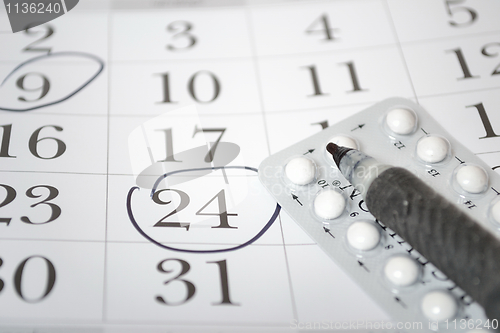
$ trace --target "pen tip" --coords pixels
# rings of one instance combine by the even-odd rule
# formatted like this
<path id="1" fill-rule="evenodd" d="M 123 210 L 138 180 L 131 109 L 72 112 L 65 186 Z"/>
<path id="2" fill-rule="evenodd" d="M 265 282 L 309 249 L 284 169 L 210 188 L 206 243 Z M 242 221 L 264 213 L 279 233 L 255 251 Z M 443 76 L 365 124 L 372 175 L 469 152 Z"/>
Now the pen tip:
<path id="1" fill-rule="evenodd" d="M 348 151 L 353 150 L 350 148 L 344 147 L 340 147 L 336 144 L 331 142 L 327 144 L 326 149 L 332 156 L 338 168 L 340 163 L 341 160 Z"/>
<path id="2" fill-rule="evenodd" d="M 331 142 L 327 144 L 326 148 L 329 153 L 333 155 L 338 151 L 339 147 L 339 146 L 334 143 Z"/>

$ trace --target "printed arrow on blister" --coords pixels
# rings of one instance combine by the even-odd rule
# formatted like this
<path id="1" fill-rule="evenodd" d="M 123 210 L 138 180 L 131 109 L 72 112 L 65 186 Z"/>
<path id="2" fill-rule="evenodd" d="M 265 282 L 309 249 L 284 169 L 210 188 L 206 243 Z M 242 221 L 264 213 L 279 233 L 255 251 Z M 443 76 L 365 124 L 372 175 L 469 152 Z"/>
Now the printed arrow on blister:
<path id="1" fill-rule="evenodd" d="M 292 194 L 292 199 L 297 201 L 302 207 L 304 205 L 299 201 L 297 196 L 292 193 L 291 196 Z"/>
<path id="2" fill-rule="evenodd" d="M 314 149 L 309 149 L 306 153 L 302 154 L 305 155 L 311 153 L 312 153 L 316 150 Z"/>
<path id="3" fill-rule="evenodd" d="M 323 228 L 325 232 L 326 233 L 330 235 L 331 237 L 335 238 L 335 236 L 330 232 L 332 231 L 324 226 L 323 227 Z"/>
<path id="4" fill-rule="evenodd" d="M 4 0 L 5 6 L 13 34 L 14 33 L 25 30 L 46 23 L 66 14 L 78 4 L 79 0 Z"/>
<path id="5" fill-rule="evenodd" d="M 358 260 L 358 264 L 368 272 L 370 272 L 370 271 L 364 264 L 363 262 L 362 264 L 362 262 Z"/>
<path id="6" fill-rule="evenodd" d="M 366 124 L 361 124 L 359 125 L 355 128 L 350 131 L 352 131 L 363 128 L 365 125 Z"/>
<path id="7" fill-rule="evenodd" d="M 398 302 L 402 307 L 406 309 L 407 307 L 407 306 L 400 298 L 396 297 L 395 298 L 396 302 Z"/>

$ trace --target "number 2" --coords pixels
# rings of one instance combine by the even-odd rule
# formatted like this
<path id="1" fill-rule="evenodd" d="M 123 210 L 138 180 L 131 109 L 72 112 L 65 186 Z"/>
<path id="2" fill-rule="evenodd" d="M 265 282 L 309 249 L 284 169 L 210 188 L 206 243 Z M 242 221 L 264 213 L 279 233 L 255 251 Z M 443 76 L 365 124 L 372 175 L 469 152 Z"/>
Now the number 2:
<path id="1" fill-rule="evenodd" d="M 187 207 L 190 202 L 189 196 L 184 192 L 180 190 L 172 189 L 162 189 L 164 190 L 156 191 L 153 195 L 153 201 L 158 204 L 162 205 L 166 205 L 171 203 L 171 201 L 164 201 L 160 199 L 160 193 L 167 191 L 172 191 L 176 193 L 180 196 L 180 202 L 178 206 L 171 212 L 158 221 L 153 227 L 185 227 L 187 232 L 189 229 L 189 223 L 175 222 L 164 222 L 164 220 L 170 216 L 175 214 L 181 211 Z"/>
<path id="2" fill-rule="evenodd" d="M 45 33 L 42 37 L 26 46 L 22 51 L 27 52 L 44 52 L 51 53 L 51 47 L 38 47 L 38 44 L 42 42 L 43 40 L 47 39 L 54 34 L 54 28 L 49 25 L 44 25 L 43 28 L 45 29 Z M 23 32 L 28 35 L 37 35 L 41 32 L 39 31 L 32 31 L 30 27 Z"/>

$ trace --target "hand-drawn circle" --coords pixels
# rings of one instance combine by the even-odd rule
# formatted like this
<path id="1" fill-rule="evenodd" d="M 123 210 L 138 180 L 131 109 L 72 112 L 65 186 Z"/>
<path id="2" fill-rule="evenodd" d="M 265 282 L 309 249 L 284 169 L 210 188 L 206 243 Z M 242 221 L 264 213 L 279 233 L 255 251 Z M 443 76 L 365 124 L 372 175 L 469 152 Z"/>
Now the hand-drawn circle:
<path id="1" fill-rule="evenodd" d="M 133 214 L 131 205 L 132 201 L 132 195 L 135 191 L 140 189 L 139 187 L 135 186 L 128 191 L 126 206 L 129 219 L 136 230 L 145 238 L 154 244 L 165 249 L 179 252 L 190 253 L 217 253 L 233 251 L 243 248 L 253 243 L 257 240 L 272 226 L 279 214 L 281 207 L 277 202 L 274 212 L 268 221 L 259 233 L 245 243 L 227 249 L 205 250 L 194 250 L 174 248 L 160 243 L 146 234 L 138 224 Z M 183 172 L 198 171 L 225 169 L 243 169 L 258 172 L 256 168 L 241 166 L 223 166 L 219 167 L 202 168 L 179 170 L 161 175 L 155 183 L 151 193 L 151 197 L 153 196 L 160 181 L 171 175 L 181 173 Z"/>
<path id="2" fill-rule="evenodd" d="M 4 79 L 0 85 L 0 87 L 4 84 L 7 79 L 19 69 L 26 65 L 30 63 L 35 62 L 43 58 L 63 56 L 68 56 L 85 57 L 93 60 L 97 62 L 100 66 L 97 72 L 88 80 L 81 86 L 76 90 L 67 96 L 55 101 L 37 106 L 27 108 L 23 109 L 14 109 L 4 108 L 0 107 L 0 110 L 8 111 L 21 112 L 29 111 L 60 103 L 70 98 L 75 95 L 79 92 L 94 80 L 102 71 L 104 67 L 104 61 L 94 55 L 86 53 L 80 52 L 56 52 L 43 55 L 32 58 L 20 64 L 11 71 Z"/>

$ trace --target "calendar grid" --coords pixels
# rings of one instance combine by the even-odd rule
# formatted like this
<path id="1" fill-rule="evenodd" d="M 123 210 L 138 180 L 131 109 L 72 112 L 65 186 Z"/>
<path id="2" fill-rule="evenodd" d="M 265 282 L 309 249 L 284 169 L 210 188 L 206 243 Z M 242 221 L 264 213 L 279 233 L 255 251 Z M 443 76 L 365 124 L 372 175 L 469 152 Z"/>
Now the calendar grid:
<path id="1" fill-rule="evenodd" d="M 173 159 L 193 148 L 217 138 L 218 133 L 193 133 L 194 124 L 227 129 L 218 139 L 237 145 L 241 152 L 229 165 L 238 165 L 240 158 L 246 165 L 257 169 L 262 158 L 319 131 L 324 124 L 329 126 L 379 101 L 391 92 L 434 110 L 441 123 L 461 112 L 449 133 L 456 137 L 469 134 L 472 122 L 476 131 L 465 139 L 474 153 L 498 165 L 500 150 L 476 138 L 485 133 L 475 108 L 463 111 L 464 106 L 483 102 L 497 135 L 500 131 L 495 107 L 500 86 L 488 76 L 500 57 L 483 57 L 475 44 L 475 38 L 494 43 L 500 31 L 488 24 L 477 30 L 456 30 L 430 36 L 428 27 L 403 25 L 405 14 L 393 0 L 340 0 L 265 4 L 248 1 L 241 6 L 180 8 L 116 9 L 74 12 L 48 23 L 56 32 L 43 39 L 48 30 L 42 26 L 31 34 L 20 32 L 13 39 L 9 31 L 0 31 L 0 41 L 8 43 L 0 55 L 0 72 L 41 53 L 23 51 L 30 43 L 59 52 L 67 50 L 90 53 L 106 61 L 103 72 L 80 93 L 66 102 L 24 113 L 0 111 L 6 117 L 0 127 L 1 136 L 12 122 L 11 156 L 16 153 L 18 164 L 3 164 L 4 183 L 16 189 L 17 197 L 13 204 L 1 204 L 2 216 L 14 215 L 11 224 L 2 237 L 0 280 L 6 282 L 0 300 L 15 305 L 4 316 L 8 322 L 45 329 L 55 325 L 137 332 L 146 327 L 161 330 L 167 325 L 179 325 L 171 331 L 192 329 L 229 331 L 243 328 L 288 331 L 292 321 L 307 322 L 348 318 L 347 307 L 358 311 L 359 304 L 368 309 L 358 318 L 389 320 L 384 311 L 320 251 L 319 247 L 283 210 L 261 238 L 243 249 L 215 254 L 189 254 L 161 249 L 139 234 L 131 223 L 126 206 L 127 192 L 139 182 L 129 150 L 128 141 L 132 129 L 168 114 L 168 121 L 151 129 L 163 155 L 170 141 Z M 208 183 L 181 182 L 190 201 L 182 216 L 179 200 L 148 210 L 149 189 L 134 192 L 145 229 L 152 234 L 163 228 L 160 244 L 181 248 L 221 248 L 241 245 L 238 237 L 222 229 L 206 233 L 193 222 L 188 236 L 186 227 L 152 228 L 155 222 L 186 221 L 186 211 L 215 213 L 223 197 L 230 205 L 226 222 L 243 230 L 243 222 L 260 223 L 268 218 L 264 200 L 244 204 L 251 187 L 214 197 L 219 187 L 205 185 L 222 177 L 214 173 L 199 177 Z M 56 286 L 42 303 L 26 305 L 13 288 L 12 279 L 21 261 L 34 255 L 45 256 L 57 270 Z M 31 156 L 28 143 L 33 132 L 42 125 L 60 125 L 65 130 L 44 129 L 39 139 L 62 140 L 69 147 L 57 164 Z M 64 212 L 57 222 L 31 227 L 19 220 L 23 214 L 44 222 L 43 207 L 50 213 L 47 203 L 29 207 L 47 197 L 26 197 L 28 187 L 47 183 L 61 192 L 52 202 Z M 431 48 L 451 70 L 435 73 L 440 82 L 434 83 L 425 70 L 431 61 L 417 58 Z M 485 83 L 468 79 L 464 84 L 448 87 L 445 80 L 451 81 L 460 76 L 464 60 Z M 57 85 L 67 65 L 57 63 L 49 74 L 35 68 L 50 79 L 52 94 Z M 236 182 L 259 184 L 256 173 L 231 175 Z M 445 49 L 462 48 L 465 60 L 443 53 Z M 196 115 L 175 112 L 186 105 L 196 105 Z M 77 34 L 82 23 L 97 23 L 88 33 Z M 477 2 L 467 0 L 457 5 L 475 9 Z M 23 288 L 29 288 L 33 280 L 27 270 Z M 38 93 L 19 90 L 13 82 L 12 86 L 30 99 Z M 166 157 L 158 155 L 143 160 L 152 164 Z M 40 315 L 23 319 L 34 314 L 26 306 L 38 307 Z M 433 1 L 407 0 L 425 7 Z M 435 14 L 440 19 L 459 19 L 444 13 Z M 479 66 L 476 58 L 490 61 L 492 65 Z M 334 40 L 326 40 L 325 30 L 331 31 Z M 363 4 L 376 11 L 359 11 Z M 74 13 L 75 30 L 68 28 Z M 106 27 L 105 39 L 96 32 Z M 215 81 L 222 89 L 215 94 Z M 194 38 L 192 49 L 187 43 Z"/>
<path id="2" fill-rule="evenodd" d="M 263 97 L 259 64 L 259 59 L 257 52 L 255 37 L 255 33 L 253 27 L 254 23 L 251 16 L 250 9 L 247 5 L 245 11 L 246 22 L 248 29 L 251 47 L 253 65 L 255 69 L 256 80 L 263 123 L 265 133 L 266 143 L 269 155 L 271 154 L 271 150 L 269 140 L 269 133 L 268 135 L 269 128 L 267 122 L 266 112 L 263 100 Z M 293 315 L 294 320 L 298 320 L 298 312 L 294 293 L 286 247 L 281 220 L 281 214 L 278 214 L 278 220 L 279 220 L 282 245 L 283 250 L 290 295 Z"/>
<path id="3" fill-rule="evenodd" d="M 386 12 L 390 22 L 391 29 L 393 33 L 394 38 L 395 38 L 399 53 L 403 61 L 407 78 L 410 83 L 413 94 L 413 96 L 416 100 L 417 104 L 420 104 L 418 100 L 419 97 L 417 95 L 414 84 L 411 77 L 409 70 L 407 61 L 405 58 L 401 43 L 398 34 L 391 11 L 389 5 L 388 0 L 382 0 L 384 5 L 384 8 Z"/>
<path id="4" fill-rule="evenodd" d="M 259 72 L 258 58 L 255 43 L 255 39 L 253 29 L 253 23 L 251 20 L 251 16 L 247 7 L 245 11 L 246 21 L 247 26 L 249 30 L 250 37 L 250 41 L 252 56 L 253 65 L 255 70 L 255 74 L 257 82 L 257 87 L 259 95 L 259 101 L 264 127 L 266 142 L 268 150 L 268 154 L 271 155 L 271 150 L 269 144 L 269 139 L 268 128 L 263 98 L 262 90 L 260 82 L 261 80 Z"/>
<path id="5" fill-rule="evenodd" d="M 106 17 L 107 25 L 107 55 L 108 57 L 106 63 L 108 67 L 108 71 L 107 72 L 108 76 L 107 93 L 106 91 L 107 99 L 107 112 L 106 116 L 107 130 L 107 138 L 106 142 L 107 146 L 106 167 L 106 199 L 105 212 L 106 216 L 105 223 L 104 246 L 104 256 L 103 279 L 102 311 L 102 316 L 101 320 L 105 323 L 107 320 L 106 312 L 107 308 L 107 287 L 108 253 L 108 231 L 109 209 L 109 161 L 110 157 L 109 153 L 110 149 L 110 112 L 111 108 L 110 104 L 111 100 L 110 97 L 111 71 L 110 67 L 112 56 L 112 36 L 111 13 L 109 10 Z"/>
<path id="6" fill-rule="evenodd" d="M 500 32 L 500 30 L 491 30 L 491 31 L 472 33 L 467 34 L 467 33 L 454 36 L 441 37 L 429 38 L 424 39 L 407 41 L 401 42 L 402 45 L 412 45 L 425 44 L 431 42 L 447 41 L 454 40 L 460 40 L 464 38 L 469 38 L 487 36 L 491 35 L 492 36 L 498 35 Z M 384 1 L 388 1 L 390 0 L 386 0 Z"/>
<path id="7" fill-rule="evenodd" d="M 296 302 L 296 298 L 294 292 L 293 284 L 290 270 L 288 257 L 287 252 L 287 246 L 285 240 L 283 231 L 283 227 L 281 217 L 281 213 L 278 217 L 280 226 L 281 236 L 282 236 L 283 248 L 285 258 L 287 273 L 290 291 L 291 299 L 292 300 L 293 318 L 298 321 L 300 317 L 299 318 Z"/>
<path id="8" fill-rule="evenodd" d="M 490 87 L 492 88 L 473 89 L 465 91 L 464 93 L 474 93 L 481 92 L 496 91 L 500 91 L 500 88 L 498 87 Z M 458 94 L 455 92 L 450 92 L 450 93 L 430 94 L 421 95 L 422 98 L 433 97 L 450 96 Z"/>

